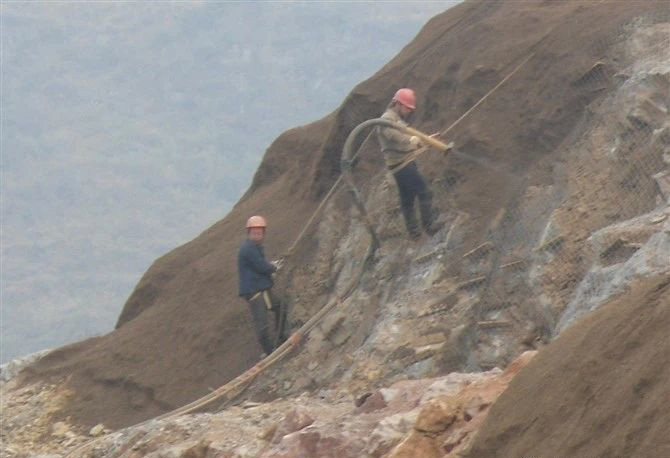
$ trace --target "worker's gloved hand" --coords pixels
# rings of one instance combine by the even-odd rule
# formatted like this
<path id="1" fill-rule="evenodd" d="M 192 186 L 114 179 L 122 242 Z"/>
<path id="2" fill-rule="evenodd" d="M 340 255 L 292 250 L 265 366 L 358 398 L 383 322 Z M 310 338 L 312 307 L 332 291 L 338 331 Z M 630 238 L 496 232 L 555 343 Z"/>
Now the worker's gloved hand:
<path id="1" fill-rule="evenodd" d="M 455 149 L 455 143 L 452 141 L 447 144 L 447 147 L 444 152 L 446 153 L 450 151 Z"/>
<path id="2" fill-rule="evenodd" d="M 412 147 L 417 148 L 419 148 L 422 144 L 422 143 L 419 137 L 417 136 L 411 136 L 409 140 Z"/>
<path id="3" fill-rule="evenodd" d="M 277 271 L 281 268 L 283 264 L 283 260 L 282 259 L 278 259 L 271 262 L 275 267 Z"/>

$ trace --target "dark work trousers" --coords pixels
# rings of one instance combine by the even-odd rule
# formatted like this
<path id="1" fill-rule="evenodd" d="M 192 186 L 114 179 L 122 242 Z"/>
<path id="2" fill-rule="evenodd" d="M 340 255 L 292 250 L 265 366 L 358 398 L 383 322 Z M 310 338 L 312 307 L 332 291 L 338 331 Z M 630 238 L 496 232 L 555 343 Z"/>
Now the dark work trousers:
<path id="1" fill-rule="evenodd" d="M 272 295 L 270 289 L 265 291 L 248 296 L 246 299 L 250 307 L 254 327 L 258 340 L 266 354 L 269 355 L 274 349 L 273 339 L 271 335 L 269 324 L 269 311 L 272 310 L 274 317 L 274 336 L 276 340 L 279 330 L 281 308 L 279 302 Z M 267 296 L 263 295 L 267 292 Z"/>
<path id="2" fill-rule="evenodd" d="M 425 230 L 429 230 L 433 222 L 432 195 L 417 167 L 416 163 L 412 162 L 404 168 L 393 174 L 397 184 L 398 188 L 401 206 L 407 229 L 410 235 L 414 237 L 420 235 L 420 233 L 415 214 L 414 205 L 414 201 L 418 196 L 422 225 Z"/>

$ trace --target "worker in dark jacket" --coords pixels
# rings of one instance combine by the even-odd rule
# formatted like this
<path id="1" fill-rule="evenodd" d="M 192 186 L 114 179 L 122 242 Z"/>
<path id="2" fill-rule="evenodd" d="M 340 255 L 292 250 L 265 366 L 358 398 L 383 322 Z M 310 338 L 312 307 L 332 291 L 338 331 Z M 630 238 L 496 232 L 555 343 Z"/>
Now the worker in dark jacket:
<path id="1" fill-rule="evenodd" d="M 271 290 L 273 283 L 272 275 L 279 269 L 279 262 L 272 263 L 267 261 L 264 254 L 262 243 L 264 239 L 267 224 L 264 218 L 260 216 L 252 216 L 247 222 L 246 227 L 248 236 L 240 248 L 238 255 L 239 295 L 249 303 L 255 330 L 259 341 L 265 353 L 268 355 L 275 349 L 270 335 L 268 313 L 269 309 L 274 312 L 275 324 L 276 333 L 282 332 L 279 328 L 280 318 L 280 304 L 272 297 Z"/>
<path id="2" fill-rule="evenodd" d="M 409 236 L 416 241 L 421 235 L 421 231 L 415 215 L 414 201 L 418 198 L 422 227 L 427 234 L 432 235 L 438 231 L 440 227 L 436 222 L 435 213 L 432 207 L 432 194 L 414 161 L 395 171 L 397 167 L 405 161 L 410 154 L 422 145 L 418 137 L 407 135 L 393 128 L 379 126 L 377 130 L 377 136 L 383 153 L 386 166 L 392 171 L 398 188 L 402 211 Z M 403 88 L 397 91 L 387 109 L 380 118 L 385 119 L 401 125 L 407 126 L 407 119 L 416 108 L 416 99 L 413 89 Z"/>

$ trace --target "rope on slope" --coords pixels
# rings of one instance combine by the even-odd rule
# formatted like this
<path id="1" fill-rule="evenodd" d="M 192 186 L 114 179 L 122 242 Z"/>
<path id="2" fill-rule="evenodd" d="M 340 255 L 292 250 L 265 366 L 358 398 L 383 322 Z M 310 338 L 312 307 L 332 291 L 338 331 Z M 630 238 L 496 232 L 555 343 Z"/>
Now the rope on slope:
<path id="1" fill-rule="evenodd" d="M 130 427 L 139 427 L 147 424 L 152 421 L 163 420 L 194 412 L 207 406 L 216 401 L 223 399 L 228 402 L 241 394 L 253 381 L 260 374 L 290 354 L 304 339 L 309 333 L 329 312 L 343 303 L 357 287 L 378 246 L 375 233 L 371 231 L 372 239 L 364 260 L 359 271 L 348 286 L 344 294 L 324 306 L 307 322 L 286 341 L 270 355 L 242 374 L 208 394 L 186 405 L 172 411 L 137 424 Z M 440 135 L 445 135 L 455 128 L 458 124 L 475 110 L 491 95 L 510 79 L 535 56 L 537 51 L 533 51 L 511 72 L 445 130 Z M 335 182 L 315 210 L 303 229 L 289 249 L 285 257 L 291 256 L 311 225 L 344 179 L 345 172 Z M 427 145 L 410 154 L 408 158 L 390 172 L 396 173 L 430 149 Z M 85 443 L 69 452 L 66 457 L 77 457 L 79 453 L 84 452 L 105 437 L 100 437 Z M 414 135 L 418 135 L 431 146 L 439 146 L 434 142 L 427 140 L 425 134 L 412 128 L 397 126 L 390 126 Z M 532 48 L 536 48 L 561 24 L 557 24 L 554 28 L 550 29 Z M 364 207 L 363 208 L 364 221 L 368 224 Z M 350 186 L 355 190 L 355 184 L 351 181 Z M 352 157 L 355 159 L 359 151 Z M 599 5 L 606 0 L 600 0 Z M 354 198 L 358 197 L 354 192 Z"/>
<path id="2" fill-rule="evenodd" d="M 292 353 L 316 325 L 333 309 L 340 306 L 351 294 L 357 287 L 374 255 L 379 244 L 373 239 L 369 245 L 365 256 L 359 270 L 345 290 L 343 294 L 325 305 L 296 332 L 271 354 L 237 377 L 193 402 L 161 415 L 130 426 L 134 428 L 143 426 L 153 421 L 158 421 L 176 417 L 198 411 L 216 401 L 230 402 L 245 391 L 257 376 Z M 343 180 L 341 174 L 313 213 L 305 227 L 289 250 L 286 256 L 290 256 L 299 242 L 304 236 L 308 228 L 312 223 Z M 87 442 L 69 452 L 65 457 L 72 458 L 80 456 L 105 437 L 101 437 Z M 365 142 L 358 147 L 360 149 Z"/>

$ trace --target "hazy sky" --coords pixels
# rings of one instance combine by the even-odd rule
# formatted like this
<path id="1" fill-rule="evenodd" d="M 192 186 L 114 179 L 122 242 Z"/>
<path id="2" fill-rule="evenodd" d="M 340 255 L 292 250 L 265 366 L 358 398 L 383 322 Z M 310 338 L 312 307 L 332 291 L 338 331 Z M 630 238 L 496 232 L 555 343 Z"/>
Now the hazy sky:
<path id="1" fill-rule="evenodd" d="M 372 75 L 410 41 L 429 18 L 458 2 L 150 2 L 3 2 L 1 6 L 1 197 L 2 201 L 1 360 L 110 331 L 129 293 L 154 259 L 199 234 L 226 213 L 246 189 L 266 147 L 284 130 L 318 119 L 337 107 L 355 84 Z"/>

